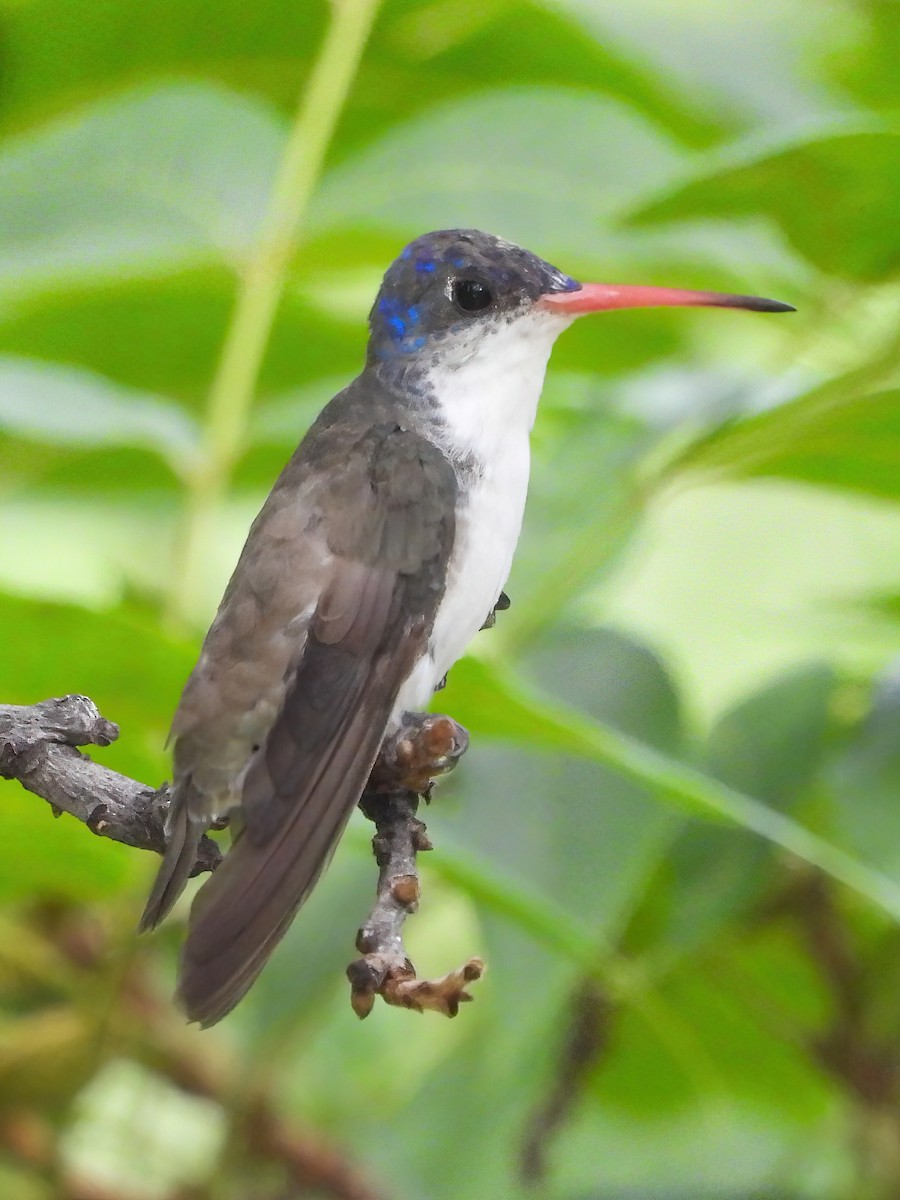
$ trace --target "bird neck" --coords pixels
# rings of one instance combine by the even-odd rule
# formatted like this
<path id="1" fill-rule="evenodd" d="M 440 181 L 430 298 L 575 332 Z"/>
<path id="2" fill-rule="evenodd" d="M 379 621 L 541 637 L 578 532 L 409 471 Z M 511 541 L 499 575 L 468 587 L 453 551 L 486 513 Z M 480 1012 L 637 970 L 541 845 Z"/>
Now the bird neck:
<path id="1" fill-rule="evenodd" d="M 402 361 L 396 359 L 370 364 L 380 382 L 409 410 L 415 422 L 455 462 L 483 466 L 502 457 L 508 444 L 527 439 L 533 425 L 550 353 L 556 337 L 572 321 L 555 315 L 527 313 L 510 320 L 499 319 L 490 326 L 480 328 L 431 354 L 426 351 Z"/>

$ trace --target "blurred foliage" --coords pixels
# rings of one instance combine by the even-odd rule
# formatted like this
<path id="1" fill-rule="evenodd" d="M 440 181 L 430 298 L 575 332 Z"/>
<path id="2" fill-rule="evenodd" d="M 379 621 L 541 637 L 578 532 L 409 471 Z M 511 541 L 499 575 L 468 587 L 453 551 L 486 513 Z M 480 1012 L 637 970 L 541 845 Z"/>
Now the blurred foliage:
<path id="1" fill-rule="evenodd" d="M 103 762 L 150 783 L 166 778 L 165 729 L 200 640 L 260 499 L 314 414 L 361 363 L 365 315 L 386 262 L 425 228 L 476 225 L 526 244 L 580 278 L 626 279 L 776 295 L 799 308 L 789 319 L 710 311 L 617 313 L 579 323 L 557 346 L 536 431 L 532 499 L 510 589 L 514 605 L 454 672 L 439 704 L 470 727 L 474 746 L 428 813 L 435 846 L 409 943 L 423 972 L 438 973 L 476 951 L 491 964 L 475 1003 L 451 1024 L 381 1007 L 361 1026 L 350 1011 L 342 972 L 374 882 L 364 821 L 354 822 L 332 868 L 249 999 L 214 1033 L 186 1029 L 168 1001 L 185 905 L 161 934 L 136 944 L 132 931 L 154 866 L 144 855 L 95 838 L 11 784 L 3 784 L 0 890 L 0 1194 L 30 1200 L 158 1200 L 287 1196 L 680 1200 L 888 1200 L 900 1194 L 900 692 L 896 663 L 900 609 L 900 113 L 897 94 L 900 6 L 890 0 L 756 2 L 383 0 L 315 184 L 281 253 L 263 359 L 236 400 L 212 386 L 226 346 L 235 347 L 235 299 L 259 264 L 266 212 L 302 94 L 329 30 L 329 5 L 195 0 L 0 0 L 0 700 L 23 703 L 73 691 L 89 694 L 124 731 Z"/>

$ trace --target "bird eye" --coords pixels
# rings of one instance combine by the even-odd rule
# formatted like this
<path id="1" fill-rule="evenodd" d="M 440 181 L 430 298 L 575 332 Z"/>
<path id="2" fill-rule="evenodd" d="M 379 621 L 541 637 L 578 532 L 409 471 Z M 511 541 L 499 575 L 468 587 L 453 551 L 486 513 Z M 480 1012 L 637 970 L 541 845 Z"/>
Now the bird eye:
<path id="1" fill-rule="evenodd" d="M 494 298 L 490 289 L 479 281 L 468 279 L 454 281 L 452 289 L 452 297 L 455 303 L 463 310 L 467 312 L 474 312 L 482 310 L 489 306 Z"/>

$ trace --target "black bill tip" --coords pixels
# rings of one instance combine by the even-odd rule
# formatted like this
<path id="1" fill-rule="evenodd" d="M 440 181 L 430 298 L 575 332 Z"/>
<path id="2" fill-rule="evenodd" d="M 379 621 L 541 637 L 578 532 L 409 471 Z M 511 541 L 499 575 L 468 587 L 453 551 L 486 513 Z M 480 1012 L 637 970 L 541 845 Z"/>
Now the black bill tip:
<path id="1" fill-rule="evenodd" d="M 771 313 L 784 312 L 797 312 L 796 308 L 789 304 L 769 298 L 747 295 L 723 295 L 718 300 L 710 298 L 709 305 L 716 306 L 741 308 L 746 310 Z"/>

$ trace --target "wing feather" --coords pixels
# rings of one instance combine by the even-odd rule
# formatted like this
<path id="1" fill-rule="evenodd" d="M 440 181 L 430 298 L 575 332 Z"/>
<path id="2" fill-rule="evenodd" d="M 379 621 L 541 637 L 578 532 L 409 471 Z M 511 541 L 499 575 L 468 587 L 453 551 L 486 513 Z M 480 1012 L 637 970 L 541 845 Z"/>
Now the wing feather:
<path id="1" fill-rule="evenodd" d="M 247 767 L 241 799 L 243 829 L 226 858 L 195 899 L 181 964 L 178 995 L 189 1018 L 208 1026 L 227 1014 L 249 988 L 323 871 L 362 792 L 379 749 L 399 690 L 420 655 L 427 651 L 428 636 L 442 591 L 453 530 L 452 511 L 434 502 L 433 491 L 452 469 L 431 445 L 395 425 L 387 431 L 375 429 L 374 467 L 360 480 L 361 507 L 332 535 L 332 564 L 279 710 L 264 742 Z M 391 438 L 406 452 L 399 483 L 378 462 Z M 353 494 L 345 477 L 342 487 Z"/>

